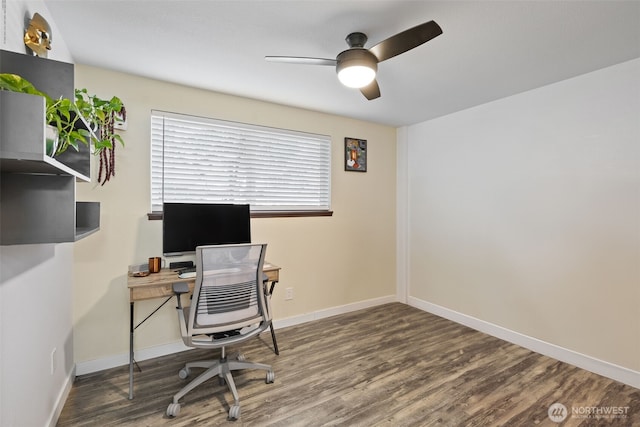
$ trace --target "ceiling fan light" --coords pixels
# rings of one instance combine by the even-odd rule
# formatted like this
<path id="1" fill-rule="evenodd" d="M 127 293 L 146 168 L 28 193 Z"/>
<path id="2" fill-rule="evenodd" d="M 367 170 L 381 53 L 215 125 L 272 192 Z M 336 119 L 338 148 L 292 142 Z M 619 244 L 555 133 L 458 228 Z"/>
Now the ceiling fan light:
<path id="1" fill-rule="evenodd" d="M 354 65 L 356 66 L 351 66 L 341 69 L 338 73 L 338 77 L 342 84 L 348 87 L 355 88 L 361 88 L 366 86 L 374 80 L 376 73 L 374 70 L 366 66 Z"/>
<path id="2" fill-rule="evenodd" d="M 377 58 L 366 49 L 353 48 L 341 53 L 337 58 L 337 65 L 336 69 L 340 82 L 347 87 L 356 88 L 361 88 L 366 86 L 372 82 L 375 78 L 377 69 Z"/>

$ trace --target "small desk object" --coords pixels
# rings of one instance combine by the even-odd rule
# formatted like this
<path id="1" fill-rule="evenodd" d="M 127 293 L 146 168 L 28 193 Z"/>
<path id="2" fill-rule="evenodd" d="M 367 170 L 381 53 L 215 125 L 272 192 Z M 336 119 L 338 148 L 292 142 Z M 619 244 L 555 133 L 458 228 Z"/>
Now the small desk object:
<path id="1" fill-rule="evenodd" d="M 171 288 L 173 284 L 179 282 L 187 282 L 191 293 L 195 284 L 195 277 L 191 278 L 180 278 L 176 270 L 168 269 L 163 269 L 158 273 L 153 273 L 143 277 L 138 277 L 128 276 L 127 284 L 130 292 L 130 337 L 129 342 L 130 346 L 129 351 L 129 399 L 133 399 L 133 367 L 135 362 L 134 355 L 134 331 L 146 321 L 171 299 L 176 296 Z M 137 324 L 134 323 L 134 302 L 139 301 L 148 300 L 158 298 L 165 298 L 165 300 L 147 316 Z M 266 277 L 265 282 L 265 296 L 270 297 L 276 284 L 279 280 L 279 275 L 280 267 L 266 262 L 263 267 L 263 272 Z M 275 353 L 279 354 L 273 323 L 270 328 Z"/>

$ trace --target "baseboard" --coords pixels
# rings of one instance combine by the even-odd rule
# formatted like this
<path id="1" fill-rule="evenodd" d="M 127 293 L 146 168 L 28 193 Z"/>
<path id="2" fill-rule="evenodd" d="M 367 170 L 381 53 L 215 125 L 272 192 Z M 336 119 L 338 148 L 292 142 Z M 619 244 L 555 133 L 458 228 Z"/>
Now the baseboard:
<path id="1" fill-rule="evenodd" d="M 75 367 L 73 367 L 70 372 L 61 391 L 56 399 L 56 403 L 53 409 L 48 421 L 46 425 L 50 427 L 55 427 L 65 404 L 72 387 L 76 374 Z"/>
<path id="2" fill-rule="evenodd" d="M 487 334 L 526 348 L 533 351 L 555 359 L 640 389 L 640 372 L 629 369 L 543 341 L 464 314 L 414 297 L 408 297 L 409 305 L 450 320 Z"/>
<path id="3" fill-rule="evenodd" d="M 300 324 L 333 316 L 347 313 L 397 301 L 395 294 L 389 296 L 366 300 L 358 302 L 330 308 L 316 311 L 304 314 L 281 319 L 274 320 L 274 326 L 276 329 Z"/>
<path id="4" fill-rule="evenodd" d="M 276 329 L 300 324 L 324 318 L 346 313 L 397 301 L 395 294 L 390 296 L 382 297 L 334 307 L 287 318 L 274 320 L 273 324 Z M 113 356 L 81 362 L 76 363 L 76 375 L 83 375 L 129 364 L 129 353 L 121 353 Z M 142 361 L 183 351 L 189 350 L 189 347 L 185 346 L 181 341 L 140 349 L 136 349 L 135 354 L 136 361 Z"/>
<path id="5" fill-rule="evenodd" d="M 76 363 L 76 375 L 83 375 L 129 364 L 129 353 L 123 353 L 113 356 Z M 142 361 L 158 357 L 183 351 L 189 350 L 189 347 L 185 346 L 182 341 L 177 341 L 171 343 L 135 350 L 135 357 L 136 361 Z"/>

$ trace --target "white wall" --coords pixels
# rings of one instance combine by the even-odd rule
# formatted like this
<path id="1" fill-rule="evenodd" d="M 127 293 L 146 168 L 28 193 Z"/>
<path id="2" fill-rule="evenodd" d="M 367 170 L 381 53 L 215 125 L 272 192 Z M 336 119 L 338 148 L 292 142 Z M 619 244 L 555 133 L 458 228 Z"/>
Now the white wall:
<path id="1" fill-rule="evenodd" d="M 640 387 L 640 323 L 637 312 L 640 305 L 640 58 L 568 80 L 409 127 L 403 147 L 409 188 L 403 207 L 409 226 L 406 237 L 410 302 L 475 326 L 481 326 L 562 352 L 604 372 L 610 369 L 617 378 Z"/>
<path id="2" fill-rule="evenodd" d="M 55 412 L 61 409 L 74 374 L 72 320 L 73 243 L 60 244 L 0 246 L 2 265 L 0 280 L 0 354 L 0 363 L 2 398 L 0 409 L 0 426 L 45 426 L 53 420 Z"/>
<path id="3" fill-rule="evenodd" d="M 32 52 L 24 43 L 24 35 L 31 19 L 35 13 L 39 13 L 48 23 L 51 29 L 51 44 L 52 48 L 48 53 L 47 58 L 65 62 L 73 62 L 72 57 L 67 47 L 65 42 L 59 35 L 57 25 L 49 15 L 48 10 L 43 0 L 10 0 L 2 2 L 2 21 L 3 25 L 0 31 L 0 48 L 9 51 L 27 54 L 32 54 Z M 6 21 L 6 28 L 3 26 Z"/>
<path id="4" fill-rule="evenodd" d="M 63 405 L 73 377 L 72 291 L 73 269 L 73 244 L 0 246 L 0 425 L 4 427 L 41 426 L 53 424 Z M 0 26 L 0 49 L 23 53 L 27 52 L 22 38 L 31 16 L 38 11 L 52 26 L 53 48 L 48 56 L 52 59 L 71 62 L 71 58 L 63 39 L 57 37 L 55 24 L 48 16 L 46 7 L 42 1 L 2 1 L 2 21 L 6 26 Z M 55 349 L 53 370 L 51 374 L 52 353 Z"/>
<path id="5" fill-rule="evenodd" d="M 127 276 L 128 265 L 143 263 L 151 256 L 161 255 L 161 221 L 148 221 L 147 214 L 150 210 L 150 111 L 154 109 L 330 135 L 332 140 L 332 217 L 274 218 L 254 218 L 251 222 L 253 242 L 268 242 L 267 260 L 282 267 L 281 276 L 272 303 L 276 325 L 300 321 L 367 304 L 395 300 L 395 163 L 395 128 L 187 87 L 87 66 L 77 65 L 76 84 L 102 97 L 119 96 L 127 107 L 128 130 L 122 134 L 127 146 L 116 150 L 116 176 L 104 186 L 82 183 L 78 184 L 78 199 L 101 202 L 101 231 L 75 244 L 75 356 L 80 374 L 127 362 L 129 315 Z M 167 304 L 135 334 L 138 360 L 171 350 L 179 338 L 174 304 Z M 344 172 L 344 137 L 362 138 L 368 141 L 368 172 Z M 159 300 L 136 303 L 137 321 L 153 310 Z M 285 301 L 284 296 L 286 287 L 294 288 L 294 300 Z"/>

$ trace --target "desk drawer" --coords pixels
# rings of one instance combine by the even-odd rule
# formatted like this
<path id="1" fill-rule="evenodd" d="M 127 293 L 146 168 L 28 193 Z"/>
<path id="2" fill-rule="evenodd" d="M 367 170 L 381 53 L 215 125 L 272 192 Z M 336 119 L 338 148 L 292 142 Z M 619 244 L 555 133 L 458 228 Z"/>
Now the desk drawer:
<path id="1" fill-rule="evenodd" d="M 163 286 L 143 287 L 138 287 L 130 288 L 130 301 L 138 301 L 157 298 L 165 297 L 174 295 L 172 288 L 172 284 L 168 284 Z M 189 284 L 190 291 L 193 291 L 194 281 L 190 281 Z"/>

